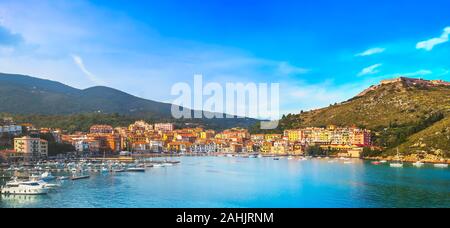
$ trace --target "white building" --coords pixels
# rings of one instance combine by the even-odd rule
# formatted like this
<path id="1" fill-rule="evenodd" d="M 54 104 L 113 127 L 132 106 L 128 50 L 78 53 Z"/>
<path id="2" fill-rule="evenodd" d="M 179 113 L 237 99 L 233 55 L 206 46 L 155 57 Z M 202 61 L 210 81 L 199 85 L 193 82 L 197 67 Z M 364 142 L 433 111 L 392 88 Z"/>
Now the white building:
<path id="1" fill-rule="evenodd" d="M 191 152 L 194 153 L 212 153 L 216 152 L 216 144 L 214 143 L 206 143 L 208 144 L 202 143 L 193 143 L 195 144 L 191 145 Z"/>
<path id="2" fill-rule="evenodd" d="M 7 133 L 16 136 L 21 134 L 22 132 L 22 126 L 13 124 L 9 125 L 0 125 L 0 134 L 5 133 Z"/>
<path id="3" fill-rule="evenodd" d="M 175 128 L 173 123 L 157 123 L 154 125 L 154 129 L 157 131 L 161 130 L 164 131 L 173 131 L 174 129 Z"/>
<path id="4" fill-rule="evenodd" d="M 150 140 L 149 142 L 149 146 L 151 151 L 156 153 L 160 153 L 163 152 L 164 142 L 160 140 Z"/>

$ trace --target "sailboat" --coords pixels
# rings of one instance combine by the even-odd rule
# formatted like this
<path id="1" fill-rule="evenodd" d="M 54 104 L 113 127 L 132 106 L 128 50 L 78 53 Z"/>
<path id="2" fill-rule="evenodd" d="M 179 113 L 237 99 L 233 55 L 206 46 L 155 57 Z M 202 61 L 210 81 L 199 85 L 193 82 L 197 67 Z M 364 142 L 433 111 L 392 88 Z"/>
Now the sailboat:
<path id="1" fill-rule="evenodd" d="M 400 160 L 399 151 L 397 147 L 397 153 L 396 158 L 397 158 L 396 162 L 392 163 L 390 163 L 390 167 L 397 168 L 402 168 L 403 166 L 403 164 Z"/>

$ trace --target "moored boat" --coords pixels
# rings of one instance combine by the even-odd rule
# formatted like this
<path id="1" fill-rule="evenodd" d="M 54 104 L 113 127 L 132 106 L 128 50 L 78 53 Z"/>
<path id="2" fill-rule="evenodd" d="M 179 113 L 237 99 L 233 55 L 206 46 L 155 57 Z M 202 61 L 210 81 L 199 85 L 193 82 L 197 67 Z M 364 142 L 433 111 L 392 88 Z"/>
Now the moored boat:
<path id="1" fill-rule="evenodd" d="M 397 168 L 402 168 L 403 166 L 403 162 L 401 162 L 400 156 L 398 148 L 397 149 L 396 161 L 395 162 L 390 164 L 390 167 Z"/>
<path id="2" fill-rule="evenodd" d="M 76 180 L 89 179 L 90 177 L 90 175 L 75 175 L 70 178 L 72 180 Z"/>
<path id="3" fill-rule="evenodd" d="M 420 161 L 417 161 L 412 164 L 412 165 L 416 167 L 421 167 L 426 163 L 424 163 Z"/>
<path id="4" fill-rule="evenodd" d="M 1 189 L 1 193 L 5 195 L 43 195 L 48 193 L 49 189 L 44 186 L 43 184 L 36 181 L 26 181 L 22 182 L 20 181 L 14 180 L 9 182 Z"/>
<path id="5" fill-rule="evenodd" d="M 435 166 L 433 167 L 440 168 L 448 168 L 448 164 L 442 163 L 438 163 L 433 165 Z"/>
<path id="6" fill-rule="evenodd" d="M 144 172 L 147 170 L 144 168 L 134 167 L 132 168 L 128 168 L 127 171 L 130 172 Z"/>

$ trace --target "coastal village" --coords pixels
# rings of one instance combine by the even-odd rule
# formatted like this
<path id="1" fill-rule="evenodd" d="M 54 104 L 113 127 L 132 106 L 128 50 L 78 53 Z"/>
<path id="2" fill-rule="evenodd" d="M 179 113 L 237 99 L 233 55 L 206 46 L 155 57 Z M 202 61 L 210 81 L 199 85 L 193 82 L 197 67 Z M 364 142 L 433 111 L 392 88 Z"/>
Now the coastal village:
<path id="1" fill-rule="evenodd" d="M 30 158 L 37 159 L 48 157 L 48 142 L 40 138 L 40 134 L 51 134 L 57 143 L 71 144 L 78 154 L 104 156 L 102 155 L 128 156 L 135 154 L 147 154 L 151 155 L 164 154 L 254 154 L 283 156 L 284 155 L 304 155 L 309 146 L 320 147 L 328 151 L 335 151 L 342 157 L 348 157 L 359 158 L 364 147 L 371 147 L 371 131 L 354 127 L 344 127 L 329 126 L 325 128 L 308 127 L 308 128 L 285 130 L 283 134 L 250 134 L 247 129 L 237 128 L 229 129 L 219 132 L 198 127 L 177 129 L 173 123 L 160 123 L 150 124 L 143 121 L 138 121 L 126 127 L 114 127 L 107 125 L 91 125 L 89 132 L 76 132 L 72 134 L 65 134 L 63 129 L 36 128 L 29 124 L 17 124 L 11 119 L 4 119 L 0 129 L 0 134 L 14 135 L 14 149 L 2 150 L 1 154 L 7 158 L 17 160 Z M 24 137 L 22 132 L 28 132 Z"/>

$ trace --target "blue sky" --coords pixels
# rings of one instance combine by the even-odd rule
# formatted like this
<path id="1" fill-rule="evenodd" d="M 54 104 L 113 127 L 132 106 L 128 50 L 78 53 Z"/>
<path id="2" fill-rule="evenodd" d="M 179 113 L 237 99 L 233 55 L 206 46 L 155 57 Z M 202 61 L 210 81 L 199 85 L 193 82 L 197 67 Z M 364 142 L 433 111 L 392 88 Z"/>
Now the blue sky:
<path id="1" fill-rule="evenodd" d="M 25 74 L 59 81 L 78 88 L 85 88 L 95 85 L 110 86 L 144 98 L 168 102 L 174 99 L 169 90 L 176 82 L 191 82 L 194 74 L 203 74 L 206 81 L 215 82 L 279 82 L 281 86 L 281 112 L 286 113 L 321 107 L 351 98 L 365 88 L 383 79 L 403 75 L 413 77 L 450 80 L 450 44 L 448 40 L 450 32 L 450 2 L 431 0 L 424 1 L 388 0 L 367 1 L 361 0 L 334 0 L 274 1 L 238 0 L 143 1 L 101 0 L 90 1 L 48 0 L 0 0 L 0 72 Z"/>

